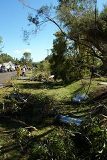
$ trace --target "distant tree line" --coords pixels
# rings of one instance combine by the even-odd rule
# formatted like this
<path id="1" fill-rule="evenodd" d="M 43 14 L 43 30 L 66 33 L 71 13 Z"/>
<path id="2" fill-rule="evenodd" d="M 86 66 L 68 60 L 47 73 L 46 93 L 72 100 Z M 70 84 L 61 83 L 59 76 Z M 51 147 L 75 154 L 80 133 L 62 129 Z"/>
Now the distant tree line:
<path id="1" fill-rule="evenodd" d="M 31 57 L 31 53 L 27 52 L 23 53 L 23 54 L 22 58 L 18 59 L 17 58 L 13 58 L 13 57 L 6 53 L 2 53 L 1 51 L 0 58 L 0 64 L 2 64 L 10 61 L 16 64 L 16 65 L 20 65 L 19 64 L 23 66 L 24 65 L 28 65 L 26 66 L 32 67 L 32 62 L 33 64 Z"/>
<path id="2" fill-rule="evenodd" d="M 0 56 L 0 64 L 11 61 L 14 62 L 15 62 L 15 59 L 6 53 L 1 53 Z"/>

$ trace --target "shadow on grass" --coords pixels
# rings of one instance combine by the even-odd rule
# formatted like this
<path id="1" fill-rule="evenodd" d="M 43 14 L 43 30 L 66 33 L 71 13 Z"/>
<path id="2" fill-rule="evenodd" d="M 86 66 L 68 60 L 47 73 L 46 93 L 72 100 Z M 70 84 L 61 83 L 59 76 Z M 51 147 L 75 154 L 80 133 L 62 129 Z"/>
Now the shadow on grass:
<path id="1" fill-rule="evenodd" d="M 65 100 L 61 102 L 65 105 L 70 105 L 75 107 L 76 108 L 80 106 L 80 104 L 74 104 L 73 101 L 73 97 L 74 97 L 78 94 L 86 93 L 82 91 L 85 91 L 82 89 L 84 88 L 80 86 L 80 87 L 71 94 L 71 99 L 66 101 L 67 100 Z"/>
<path id="2" fill-rule="evenodd" d="M 6 144 L 8 145 L 2 146 L 2 148 L 0 150 L 0 156 L 1 156 L 8 153 L 9 155 L 9 152 L 14 151 L 12 150 L 16 151 L 16 154 L 14 155 L 10 155 L 11 157 L 7 159 L 11 159 L 12 157 L 12 160 L 15 159 L 15 160 L 18 159 L 23 158 L 24 155 L 27 155 L 28 150 L 31 144 L 32 146 L 32 143 L 37 142 L 39 142 L 41 138 L 45 137 L 46 136 L 55 130 L 54 129 L 54 128 L 51 129 L 41 134 L 37 135 L 34 136 L 29 138 L 27 141 L 27 143 L 23 144 L 22 142 L 22 145 L 20 141 L 20 143 L 15 143 L 15 142 L 11 144 Z"/>
<path id="3" fill-rule="evenodd" d="M 35 126 L 33 127 L 39 128 L 37 127 L 42 128 L 52 125 L 52 118 L 50 122 L 48 119 L 50 119 L 50 115 L 54 117 L 56 113 L 55 113 L 54 109 L 54 105 L 55 101 L 54 101 L 53 97 L 46 96 L 45 94 L 36 94 L 38 95 L 26 94 L 18 93 L 18 95 L 13 93 L 13 95 L 11 92 L 10 96 L 6 97 L 6 101 L 4 101 L 4 109 L 0 114 L 0 122 L 3 127 L 9 130 L 10 129 L 16 129 L 22 127 Z M 22 103 L 22 97 L 20 100 L 20 96 L 25 98 L 25 100 L 27 96 L 27 101 L 23 101 Z"/>
<path id="4" fill-rule="evenodd" d="M 4 154 L 5 153 L 12 151 L 10 150 L 18 149 L 20 147 L 16 144 L 9 144 L 4 146 L 3 146 L 0 151 L 0 155 Z"/>
<path id="5" fill-rule="evenodd" d="M 64 84 L 61 80 L 60 82 L 41 82 L 29 83 L 27 82 L 23 84 L 22 83 L 20 87 L 23 89 L 56 89 L 61 88 L 66 86 L 68 84 Z M 19 83 L 19 85 L 20 85 L 20 84 Z"/>
<path id="6" fill-rule="evenodd" d="M 56 115 L 62 113 L 62 114 L 72 112 L 72 113 L 76 113 L 78 108 L 78 113 L 83 111 L 81 108 L 81 106 L 75 105 L 73 106 L 71 102 L 72 101 L 63 102 L 63 106 L 59 106 L 61 105 L 57 103 L 54 98 L 50 96 L 50 97 L 44 94 L 37 94 L 37 95 L 18 93 L 18 97 L 15 93 L 13 97 L 11 93 L 7 102 L 7 96 L 6 99 L 5 106 L 5 110 L 4 112 L 0 114 L 0 121 L 3 126 L 8 129 L 23 127 L 26 126 L 31 126 L 31 125 L 36 127 L 43 128 L 52 125 L 54 118 Z M 33 87 L 38 86 L 39 89 L 41 85 L 46 84 L 42 82 L 37 82 L 39 83 L 30 83 L 32 84 L 26 83 L 24 85 L 24 87 Z M 52 82 L 48 84 L 50 88 L 59 87 L 63 86 L 62 82 L 56 84 Z M 82 87 L 81 87 L 75 91 L 74 94 L 74 95 L 82 90 Z M 20 96 L 25 98 L 23 98 L 24 99 L 28 98 L 26 102 L 22 102 L 22 98 L 20 99 Z M 66 105 L 69 105 L 69 107 L 66 107 Z M 51 116 L 51 121 L 50 118 L 50 114 Z M 4 117 L 4 118 L 2 117 L 3 115 Z M 12 98 L 10 97 L 12 96 Z M 21 100 L 21 102 L 19 101 Z"/>
<path id="7" fill-rule="evenodd" d="M 55 115 L 58 114 L 62 113 L 62 115 L 65 111 L 65 113 L 74 112 L 71 110 L 73 110 L 77 111 L 77 107 L 79 112 L 82 109 L 78 109 L 81 108 L 77 105 L 72 106 L 72 102 L 71 101 L 63 102 L 63 107 L 58 104 L 53 97 L 50 96 L 50 97 L 44 94 L 36 94 L 38 95 L 26 94 L 18 93 L 18 97 L 16 94 L 10 94 L 8 101 L 6 96 L 5 109 L 7 109 L 3 112 L 3 116 L 7 116 L 7 119 L 6 117 L 1 119 L 0 120 L 2 124 L 3 125 L 9 129 L 13 128 L 17 128 L 25 126 L 29 126 L 31 125 L 36 127 L 43 128 L 52 125 L 52 119 L 54 119 Z M 38 86 L 39 89 L 42 83 L 42 86 L 44 83 L 39 82 L 38 83 L 34 83 L 30 84 L 28 82 L 26 86 L 26 84 L 24 84 L 24 87 L 27 87 L 28 84 L 29 87 L 33 87 Z M 62 82 L 56 84 L 51 82 L 50 84 L 49 82 L 49 87 L 51 88 L 57 87 L 61 87 Z M 75 91 L 74 94 L 74 95 L 82 90 L 82 87 L 81 87 Z M 26 99 L 27 97 L 27 101 L 22 103 L 22 98 L 19 97 L 24 97 L 23 99 Z M 51 121 L 48 121 L 49 118 L 50 120 L 50 114 L 52 118 Z M 67 109 L 66 105 L 70 105 L 69 106 Z M 58 110 L 58 106 L 60 107 Z M 11 97 L 12 95 L 12 99 Z M 21 103 L 20 101 L 21 99 Z"/>

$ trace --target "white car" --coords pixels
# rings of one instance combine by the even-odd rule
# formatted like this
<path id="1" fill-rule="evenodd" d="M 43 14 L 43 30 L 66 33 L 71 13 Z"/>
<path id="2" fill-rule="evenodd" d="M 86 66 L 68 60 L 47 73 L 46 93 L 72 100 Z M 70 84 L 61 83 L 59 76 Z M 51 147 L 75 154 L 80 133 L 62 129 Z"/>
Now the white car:
<path id="1" fill-rule="evenodd" d="M 15 71 L 15 66 L 14 65 L 10 66 L 10 70 L 9 68 L 10 71 Z"/>

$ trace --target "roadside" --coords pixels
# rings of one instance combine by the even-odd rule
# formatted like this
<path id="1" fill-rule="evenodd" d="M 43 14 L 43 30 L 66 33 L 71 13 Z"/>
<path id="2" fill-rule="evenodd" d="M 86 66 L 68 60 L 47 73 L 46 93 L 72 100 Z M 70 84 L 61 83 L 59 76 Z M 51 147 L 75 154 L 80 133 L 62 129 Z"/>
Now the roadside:
<path id="1" fill-rule="evenodd" d="M 67 126 L 61 122 L 57 115 L 59 115 L 63 118 L 71 118 L 74 116 L 78 118 L 85 120 L 85 118 L 89 115 L 91 110 L 97 106 L 91 103 L 91 104 L 84 103 L 80 105 L 71 103 L 71 98 L 82 89 L 80 85 L 84 85 L 86 91 L 89 84 L 89 81 L 78 81 L 65 86 L 59 83 L 52 82 L 50 83 L 40 82 L 36 81 L 22 80 L 18 80 L 13 80 L 18 88 L 20 92 L 16 93 L 16 92 L 11 93 L 12 87 L 8 90 L 8 95 L 10 91 L 10 96 L 4 98 L 4 106 L 1 102 L 0 130 L 0 159 L 5 160 L 10 159 L 14 160 L 16 159 L 25 160 L 32 159 L 34 151 L 37 153 L 38 150 L 40 154 L 45 156 L 43 151 L 41 154 L 40 146 L 44 151 L 44 146 L 46 146 L 47 152 L 51 150 L 47 150 L 51 148 L 53 153 L 53 143 L 55 146 L 54 154 L 58 157 L 60 151 L 65 154 L 67 149 L 68 149 L 66 144 L 64 140 L 65 134 L 69 135 L 72 131 L 73 133 L 79 131 L 81 136 L 83 127 L 72 124 L 69 126 Z M 90 89 L 90 93 L 94 96 L 98 93 L 97 89 L 99 89 L 99 95 L 101 88 L 103 93 L 105 85 L 99 84 L 100 82 L 93 79 Z M 90 134 L 89 137 L 94 137 L 90 142 L 92 143 L 94 148 L 96 149 L 95 144 L 98 142 L 94 140 L 96 140 L 99 133 L 102 133 L 103 126 L 101 132 L 99 127 L 94 126 L 94 131 L 89 129 L 86 135 Z M 90 122 L 88 118 L 83 124 L 86 129 Z M 67 141 L 69 140 L 72 145 L 74 141 L 68 136 L 66 140 Z M 7 92 L 5 88 L 1 89 L 1 94 L 5 95 L 3 91 Z M 94 117 L 91 125 L 95 124 Z M 1 112 L 3 107 L 5 106 L 5 111 Z M 66 148 L 62 152 L 63 144 Z M 67 130 L 64 130 L 64 126 L 66 126 Z M 73 145 L 73 150 L 77 149 Z M 104 137 L 100 134 L 99 137 Z M 104 99 L 102 98 L 100 104 Z M 96 110 L 94 110 L 93 113 L 94 114 Z M 49 140 L 51 136 L 51 142 Z M 82 146 L 83 141 L 80 145 Z M 105 83 L 107 80 L 105 78 Z M 100 100 L 100 97 L 97 99 Z M 99 140 L 102 142 L 102 139 Z M 87 145 L 86 143 L 85 149 Z M 70 155 L 71 157 L 71 150 Z M 27 74 L 30 75 L 30 73 Z M 57 119 L 54 118 L 57 117 Z M 36 152 L 35 150 L 36 147 Z"/>
<path id="2" fill-rule="evenodd" d="M 0 73 L 0 83 L 4 83 L 9 80 L 11 80 L 11 76 L 12 77 L 16 75 L 16 71 L 12 72 L 10 72 Z"/>

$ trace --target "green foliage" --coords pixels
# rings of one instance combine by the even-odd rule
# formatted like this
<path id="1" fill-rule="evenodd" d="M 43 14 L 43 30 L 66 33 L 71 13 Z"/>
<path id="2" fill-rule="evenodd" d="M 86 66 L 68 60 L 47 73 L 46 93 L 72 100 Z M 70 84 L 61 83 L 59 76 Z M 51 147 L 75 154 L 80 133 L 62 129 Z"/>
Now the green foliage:
<path id="1" fill-rule="evenodd" d="M 55 99 L 54 101 L 53 97 L 45 95 L 46 94 L 36 94 L 38 95 L 31 96 L 29 97 L 28 102 L 28 104 L 29 102 L 28 107 L 30 103 L 30 106 L 32 106 L 34 107 L 30 109 L 29 107 L 29 115 L 30 114 L 34 114 L 33 115 L 36 119 L 36 116 L 42 117 L 40 116 L 44 117 L 48 116 L 47 115 L 51 113 L 52 107 L 55 103 Z M 31 113 L 30 112 L 31 109 Z"/>
<path id="2" fill-rule="evenodd" d="M 41 78 L 45 79 L 43 78 L 47 79 L 48 79 L 48 78 L 50 74 L 50 64 L 48 60 L 43 60 L 45 61 L 42 61 L 36 65 L 35 69 L 33 71 L 33 76 L 37 78 L 39 80 L 43 79 Z"/>
<path id="3" fill-rule="evenodd" d="M 6 53 L 1 53 L 0 56 L 0 62 L 1 64 L 7 62 L 11 61 L 14 62 L 14 60 L 11 56 Z"/>
<path id="4" fill-rule="evenodd" d="M 18 102 L 13 98 L 14 99 L 8 100 L 10 99 L 5 99 L 4 102 L 4 111 L 2 112 L 7 113 L 13 113 L 18 111 L 19 110 L 20 110 Z"/>
<path id="5" fill-rule="evenodd" d="M 59 127 L 56 129 L 55 129 L 49 134 L 38 141 L 32 141 L 31 142 L 30 148 L 28 148 L 29 156 L 29 160 L 34 159 L 49 160 L 47 159 L 60 160 L 66 160 L 71 159 L 69 160 L 74 160 L 81 159 L 79 160 L 92 159 L 102 159 L 102 160 L 106 157 L 107 145 L 107 133 L 105 129 L 100 126 L 96 120 L 96 118 L 95 118 L 91 121 L 85 121 L 85 123 L 81 126 L 77 128 L 73 126 L 62 128 L 64 127 Z M 89 151 L 87 149 L 88 146 L 85 146 L 86 144 L 80 144 L 81 147 L 78 147 L 77 143 L 80 143 L 78 137 L 75 138 L 77 138 L 76 142 L 75 139 L 73 137 L 76 133 L 80 133 L 85 137 L 83 138 L 87 137 L 90 141 L 92 145 Z M 25 144 L 26 141 L 28 137 L 28 132 L 24 129 L 20 128 L 22 129 L 19 129 L 16 135 L 21 143 Z M 87 147 L 83 149 L 85 150 L 82 150 L 83 145 L 84 147 Z M 84 143 L 84 140 L 82 138 L 83 142 Z M 36 136 L 35 139 L 36 140 Z"/>
<path id="6" fill-rule="evenodd" d="M 79 1 L 81 0 L 75 1 L 71 1 L 73 0 L 69 1 L 59 1 L 59 6 L 57 11 L 59 19 L 63 24 L 64 28 L 65 26 L 67 30 L 67 37 L 74 41 L 77 48 L 78 50 L 78 46 L 80 46 L 79 51 L 85 53 L 88 49 L 91 54 L 91 56 L 93 56 L 99 58 L 102 62 L 103 64 L 101 69 L 106 73 L 107 67 L 106 69 L 107 60 L 106 56 L 107 50 L 106 46 L 107 44 L 106 37 L 107 35 L 106 18 L 105 18 L 107 13 L 106 10 L 106 6 L 102 12 L 98 12 L 97 8 L 95 11 L 96 1 L 85 0 Z M 82 49 L 80 48 L 84 48 L 84 50 Z"/>
<path id="7" fill-rule="evenodd" d="M 56 25 L 62 34 L 64 36 L 68 39 L 74 43 L 77 51 L 79 50 L 78 54 L 81 56 L 82 51 L 83 53 L 82 57 L 83 56 L 87 53 L 87 56 L 90 52 L 89 57 L 91 54 L 91 57 L 96 57 L 102 61 L 102 65 L 101 70 L 103 70 L 102 74 L 106 74 L 107 66 L 107 39 L 106 41 L 107 33 L 107 23 L 106 19 L 107 15 L 107 7 L 106 5 L 100 13 L 96 7 L 97 0 L 75 0 L 77 1 L 71 0 L 61 0 L 57 1 L 59 2 L 57 7 L 42 6 L 41 8 L 37 10 L 27 5 L 22 2 L 23 4 L 29 8 L 32 8 L 32 11 L 35 11 L 35 15 L 31 14 L 28 16 L 28 20 L 36 26 L 36 30 L 37 32 L 41 25 L 49 21 Z M 64 77 L 66 77 L 65 73 L 62 71 L 66 68 L 62 68 L 64 60 L 60 54 L 56 55 L 55 47 L 58 53 L 59 51 L 63 54 L 64 49 L 66 48 L 64 43 L 60 41 L 62 44 L 57 45 L 58 37 L 57 40 L 55 40 L 53 44 L 54 45 L 53 58 L 52 56 L 53 62 L 51 62 L 51 63 L 53 67 L 51 67 L 53 72 L 56 76 L 56 78 L 60 78 L 64 79 Z M 54 9 L 57 19 L 51 17 L 53 17 L 50 11 L 53 11 Z M 59 58 L 61 58 L 60 61 L 61 59 L 60 65 L 56 63 L 58 62 L 56 60 L 57 58 L 59 62 Z M 55 64 L 57 67 L 58 65 L 57 69 L 54 69 Z M 59 21 L 56 20 L 58 19 Z"/>
<path id="8" fill-rule="evenodd" d="M 106 142 L 107 137 L 107 133 L 105 128 L 101 127 L 99 123 L 100 122 L 99 118 L 95 118 L 92 120 L 92 124 L 88 133 L 89 136 L 92 142 L 93 146 L 93 150 L 96 152 L 101 151 L 103 148 L 104 144 L 107 145 L 107 140 Z"/>
<path id="9" fill-rule="evenodd" d="M 25 52 L 24 51 L 23 56 L 20 60 L 21 65 L 26 65 L 28 67 L 32 67 L 32 63 L 31 54 L 30 52 Z"/>
<path id="10" fill-rule="evenodd" d="M 14 117 L 15 116 L 20 116 L 21 119 L 28 122 L 33 123 L 41 123 L 43 119 L 52 114 L 53 114 L 54 107 L 53 106 L 56 102 L 52 96 L 48 96 L 44 94 L 31 95 L 23 94 L 18 93 L 18 94 L 15 93 L 16 94 L 12 93 L 14 94 L 10 94 L 8 97 L 4 97 L 7 99 L 4 99 L 4 110 L 2 111 L 5 115 L 9 115 Z M 24 98 L 25 100 L 25 101 L 23 100 Z M 26 100 L 27 97 L 27 102 Z"/>
<path id="11" fill-rule="evenodd" d="M 53 44 L 52 55 L 50 59 L 51 69 L 51 73 L 55 75 L 55 79 L 59 79 L 57 78 L 64 80 L 65 76 L 65 72 L 63 66 L 65 59 L 65 55 L 67 51 L 67 46 L 66 42 L 67 42 L 65 38 L 61 32 L 56 32 L 55 37 L 56 35 L 56 38 L 53 42 Z"/>
<path id="12" fill-rule="evenodd" d="M 50 135 L 47 140 L 48 142 L 49 156 L 50 158 L 55 159 L 59 159 L 57 160 L 63 159 L 61 160 L 66 159 L 66 150 L 65 146 L 66 148 L 64 141 L 64 137 L 62 136 L 61 138 L 61 135 L 56 132 L 52 132 L 54 133 Z"/>
<path id="13" fill-rule="evenodd" d="M 27 138 L 28 136 L 29 138 L 29 133 L 27 129 L 23 128 L 18 128 L 20 129 L 17 129 L 16 135 L 15 135 L 17 140 L 20 142 Z"/>
<path id="14" fill-rule="evenodd" d="M 56 126 L 50 122 L 50 118 L 48 125 L 52 124 L 53 125 L 55 129 L 51 132 L 42 135 L 37 133 L 39 131 L 30 132 L 30 135 L 28 130 L 24 128 L 19 128 L 15 133 L 16 142 L 14 143 L 21 147 L 16 149 L 20 152 L 19 149 L 24 152 L 24 154 L 29 156 L 28 160 L 36 159 L 49 160 L 47 159 L 60 160 L 75 160 L 80 159 L 78 160 L 95 159 L 106 159 L 107 149 L 107 137 L 106 122 L 104 127 L 100 121 L 99 117 L 91 118 L 84 117 L 82 125 L 77 127 L 73 125 L 69 127 L 67 126 L 58 126 L 59 124 Z M 81 113 L 78 113 L 75 105 L 74 109 L 71 103 L 69 106 L 67 105 L 62 104 L 62 105 L 55 104 L 55 100 L 51 97 L 53 96 L 48 96 L 50 91 L 48 89 L 44 91 L 42 89 L 42 93 L 40 93 L 37 89 L 37 92 L 34 92 L 36 87 L 34 87 L 32 91 L 31 89 L 27 90 L 25 91 L 27 91 L 34 94 L 27 95 L 28 102 L 24 105 L 25 106 L 20 105 L 22 109 L 21 110 L 20 114 L 11 114 L 12 116 L 11 117 L 28 123 L 27 124 L 33 125 L 32 124 L 32 120 L 34 122 L 33 124 L 36 125 L 37 120 L 41 120 L 38 118 L 42 117 L 46 118 L 42 119 L 42 123 L 38 123 L 41 124 L 35 127 L 39 128 L 40 127 L 40 131 L 41 133 L 42 129 L 46 131 L 46 126 L 45 119 L 49 118 L 48 115 L 52 109 L 56 106 L 60 114 L 68 114 L 72 115 L 75 111 L 75 115 L 78 115 L 85 112 L 85 115 L 88 115 L 89 110 L 85 111 L 85 109 L 89 109 L 89 108 L 88 104 L 79 106 L 80 112 Z M 71 99 L 71 95 L 75 94 L 80 88 L 81 90 L 80 82 L 76 82 L 66 86 L 67 87 L 53 88 L 51 90 L 52 94 L 56 96 L 59 100 L 59 101 L 63 100 L 65 103 L 68 95 Z M 74 132 L 79 132 L 90 140 L 92 144 L 90 151 L 91 152 L 87 152 L 87 145 L 86 148 L 83 152 L 81 152 L 83 143 L 80 144 L 81 148 L 79 148 L 76 146 L 72 135 L 76 133 Z M 14 90 L 18 93 L 19 93 L 18 87 Z M 13 106 L 7 102 L 7 107 L 9 104 L 11 108 Z M 45 122 L 45 127 L 43 128 L 40 126 L 44 124 Z M 25 83 L 25 87 L 28 84 L 23 81 L 23 85 Z M 9 126 L 7 121 L 6 122 L 9 130 Z M 18 126 L 19 125 L 15 125 L 15 127 Z M 30 82 L 29 84 L 28 82 L 29 86 L 30 87 Z M 58 98 L 58 93 L 59 93 L 59 97 Z M 98 84 L 96 87 L 98 88 Z M 10 111 L 13 112 L 13 110 Z M 86 85 L 87 87 L 87 82 Z M 5 123 L 4 119 L 3 120 Z"/>
<path id="15" fill-rule="evenodd" d="M 96 158 L 103 159 L 102 157 L 106 155 L 105 152 L 106 154 L 107 148 L 107 132 L 104 126 L 103 127 L 101 126 L 99 117 L 95 117 L 91 119 L 91 120 L 90 122 L 88 118 L 86 121 L 85 120 L 81 129 L 81 132 L 85 133 L 89 138 L 92 144 L 91 153 L 90 151 L 89 158 L 93 158 L 91 157 Z"/>
<path id="16" fill-rule="evenodd" d="M 67 160 L 68 157 L 70 159 L 73 160 L 73 155 L 72 150 L 73 152 L 72 147 L 74 145 L 70 145 L 70 142 L 68 142 L 69 144 L 67 147 L 66 143 L 67 145 L 68 136 L 69 137 L 68 135 L 67 138 L 66 138 L 64 131 L 62 131 L 62 129 L 57 129 L 55 130 L 45 138 L 40 142 L 42 143 L 38 142 L 40 143 L 34 143 L 34 145 L 33 145 L 31 150 L 30 159 L 35 159 L 37 158 L 45 160 L 46 158 L 46 160 L 51 159 L 56 160 L 54 159 L 59 160 Z M 68 151 L 68 146 L 69 148 L 70 150 Z M 69 140 L 71 141 L 70 138 Z"/>
<path id="17" fill-rule="evenodd" d="M 24 51 L 23 56 L 25 60 L 25 61 L 29 61 L 31 58 L 31 53 L 29 52 L 25 52 Z"/>
<path id="18" fill-rule="evenodd" d="M 49 60 L 49 61 L 51 65 L 51 70 L 52 74 L 54 74 L 56 78 L 62 79 L 63 81 L 67 83 L 68 82 L 74 81 L 79 79 L 83 77 L 83 75 L 88 74 L 88 65 L 89 67 L 92 63 L 93 65 L 93 57 L 92 57 L 86 54 L 91 54 L 88 52 L 90 52 L 89 50 L 85 51 L 83 46 L 81 46 L 81 50 L 79 51 L 78 52 L 75 48 L 75 45 L 66 40 L 64 36 L 61 32 L 58 32 L 55 34 L 56 38 L 53 43 L 54 45 L 53 44 L 52 54 Z M 72 45 L 72 48 L 70 48 L 70 45 Z M 80 49 L 80 46 L 79 47 Z"/>
<path id="19" fill-rule="evenodd" d="M 47 154 L 48 156 L 48 149 L 46 145 L 40 144 L 35 144 L 32 149 L 30 155 L 29 160 L 36 160 L 34 159 L 41 160 L 47 160 L 48 158 Z"/>

